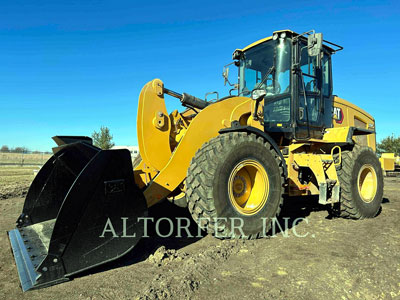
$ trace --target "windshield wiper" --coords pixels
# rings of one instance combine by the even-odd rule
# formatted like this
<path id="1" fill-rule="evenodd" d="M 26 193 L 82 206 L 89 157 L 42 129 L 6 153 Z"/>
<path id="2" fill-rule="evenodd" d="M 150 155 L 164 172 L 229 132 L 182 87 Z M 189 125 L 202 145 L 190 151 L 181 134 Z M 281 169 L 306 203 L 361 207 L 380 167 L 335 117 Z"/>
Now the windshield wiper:
<path id="1" fill-rule="evenodd" d="M 249 91 L 246 87 L 239 93 L 238 92 L 238 96 L 245 93 L 250 92 L 250 94 L 255 90 L 260 89 L 262 84 L 267 80 L 268 76 L 274 72 L 275 70 L 275 66 L 271 66 L 268 71 L 263 77 L 261 81 L 259 83 L 253 90 Z"/>
<path id="2" fill-rule="evenodd" d="M 265 74 L 260 82 L 257 86 L 257 87 L 253 89 L 253 91 L 258 89 L 261 88 L 262 84 L 267 80 L 268 76 L 274 72 L 275 70 L 275 66 L 273 66 L 275 65 L 271 66 L 267 73 Z"/>

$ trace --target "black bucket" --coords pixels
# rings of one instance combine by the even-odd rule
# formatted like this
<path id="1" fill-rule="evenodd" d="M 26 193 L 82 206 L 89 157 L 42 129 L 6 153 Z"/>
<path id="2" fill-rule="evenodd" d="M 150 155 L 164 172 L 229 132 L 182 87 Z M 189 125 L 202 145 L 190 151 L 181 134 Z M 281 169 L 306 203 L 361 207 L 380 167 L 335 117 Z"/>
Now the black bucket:
<path id="1" fill-rule="evenodd" d="M 128 252 L 135 246 L 143 234 L 144 223 L 137 218 L 147 216 L 147 206 L 142 191 L 135 185 L 130 151 L 124 149 L 118 150 L 102 150 L 83 140 L 77 142 L 56 147 L 56 153 L 47 161 L 35 178 L 28 192 L 22 213 L 17 221 L 17 228 L 8 232 L 23 291 L 52 285 L 69 279 L 72 275 L 116 259 Z"/>

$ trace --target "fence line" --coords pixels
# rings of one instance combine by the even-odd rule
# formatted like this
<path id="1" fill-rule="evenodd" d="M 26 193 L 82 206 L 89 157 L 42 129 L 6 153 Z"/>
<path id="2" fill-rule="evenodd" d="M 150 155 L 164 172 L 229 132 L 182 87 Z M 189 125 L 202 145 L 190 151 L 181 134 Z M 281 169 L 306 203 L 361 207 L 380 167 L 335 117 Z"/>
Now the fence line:
<path id="1" fill-rule="evenodd" d="M 51 153 L 41 152 L 29 153 L 21 153 L 1 152 L 0 150 L 0 166 L 42 166 L 52 155 Z"/>

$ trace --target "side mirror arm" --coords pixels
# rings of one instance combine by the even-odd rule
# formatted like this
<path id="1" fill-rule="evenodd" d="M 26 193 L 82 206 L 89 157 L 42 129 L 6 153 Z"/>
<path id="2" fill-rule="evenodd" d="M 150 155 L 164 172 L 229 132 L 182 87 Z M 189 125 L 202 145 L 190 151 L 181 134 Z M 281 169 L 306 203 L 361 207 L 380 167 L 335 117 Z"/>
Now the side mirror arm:
<path id="1" fill-rule="evenodd" d="M 253 90 L 252 94 L 252 98 L 255 102 L 254 109 L 252 117 L 253 117 L 253 120 L 258 120 L 258 116 L 257 112 L 258 112 L 259 103 L 263 100 L 266 95 L 266 94 L 265 90 L 257 89 L 259 90 L 255 89 L 257 90 Z"/>

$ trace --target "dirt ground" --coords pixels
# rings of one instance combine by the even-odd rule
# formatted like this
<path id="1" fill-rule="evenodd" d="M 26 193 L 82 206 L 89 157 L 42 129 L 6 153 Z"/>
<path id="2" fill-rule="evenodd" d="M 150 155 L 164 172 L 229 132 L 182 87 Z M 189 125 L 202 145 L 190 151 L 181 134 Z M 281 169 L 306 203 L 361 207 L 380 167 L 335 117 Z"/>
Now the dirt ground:
<path id="1" fill-rule="evenodd" d="M 0 201 L 0 299 L 123 299 L 270 299 L 400 299 L 400 178 L 385 178 L 385 196 L 380 214 L 376 218 L 358 221 L 327 218 L 328 214 L 324 207 L 319 206 L 314 198 L 296 198 L 287 201 L 282 216 L 288 218 L 289 229 L 273 237 L 250 241 L 224 241 L 208 236 L 196 239 L 182 238 L 178 239 L 154 237 L 144 239 L 124 258 L 81 275 L 66 283 L 22 294 L 6 231 L 14 228 L 14 223 L 22 208 L 24 198 L 7 198 Z M 171 209 L 171 204 L 164 202 L 150 212 L 153 216 L 189 216 L 185 209 Z M 306 218 L 300 222 L 292 224 L 296 218 Z"/>
<path id="2" fill-rule="evenodd" d="M 10 198 L 17 197 L 21 197 L 25 196 L 34 177 L 34 173 L 38 171 L 39 167 L 37 166 L 0 166 L 0 200 Z"/>

